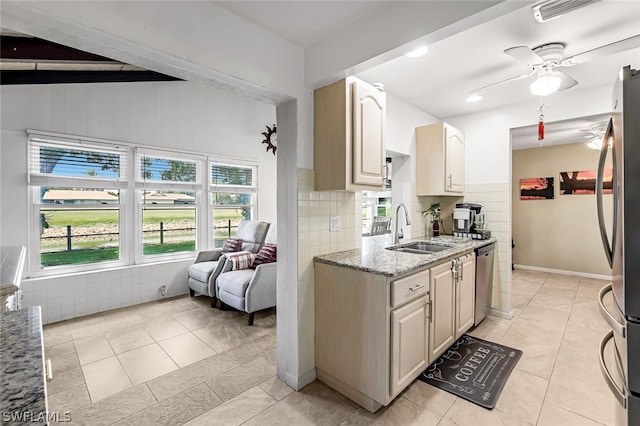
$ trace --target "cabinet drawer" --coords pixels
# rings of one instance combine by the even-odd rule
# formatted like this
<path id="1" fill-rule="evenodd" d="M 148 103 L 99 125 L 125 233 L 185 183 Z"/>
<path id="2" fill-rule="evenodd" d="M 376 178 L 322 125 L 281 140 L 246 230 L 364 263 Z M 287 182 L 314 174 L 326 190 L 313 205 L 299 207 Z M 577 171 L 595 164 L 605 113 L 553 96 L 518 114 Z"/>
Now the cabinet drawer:
<path id="1" fill-rule="evenodd" d="M 394 308 L 425 295 L 429 292 L 429 269 L 392 282 L 391 283 L 391 307 Z"/>

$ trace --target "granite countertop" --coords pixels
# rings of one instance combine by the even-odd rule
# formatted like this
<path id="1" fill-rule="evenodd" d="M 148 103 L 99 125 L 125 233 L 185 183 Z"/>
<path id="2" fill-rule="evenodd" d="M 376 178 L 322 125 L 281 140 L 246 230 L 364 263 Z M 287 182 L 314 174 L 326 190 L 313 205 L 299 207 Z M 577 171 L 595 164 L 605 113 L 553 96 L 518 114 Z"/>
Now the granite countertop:
<path id="1" fill-rule="evenodd" d="M 23 309 L 1 313 L 0 320 L 0 423 L 14 425 L 48 423 L 43 354 L 43 343 L 41 313 L 39 305 Z"/>
<path id="2" fill-rule="evenodd" d="M 376 274 L 393 277 L 402 275 L 452 259 L 471 252 L 476 248 L 484 246 L 497 241 L 494 237 L 484 240 L 477 240 L 447 236 L 428 238 L 421 237 L 407 241 L 403 241 L 400 245 L 406 245 L 414 241 L 428 241 L 435 244 L 450 245 L 448 249 L 432 254 L 415 254 L 385 249 L 394 245 L 390 234 L 363 238 L 362 243 L 362 248 L 322 255 L 314 257 L 315 262 L 354 269 Z"/>

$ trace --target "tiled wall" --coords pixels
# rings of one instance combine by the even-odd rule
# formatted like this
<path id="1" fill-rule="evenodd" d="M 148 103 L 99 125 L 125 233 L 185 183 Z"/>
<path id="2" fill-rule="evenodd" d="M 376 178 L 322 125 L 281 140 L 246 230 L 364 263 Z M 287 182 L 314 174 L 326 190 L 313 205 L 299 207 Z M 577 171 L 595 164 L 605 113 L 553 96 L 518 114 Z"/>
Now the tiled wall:
<path id="1" fill-rule="evenodd" d="M 22 281 L 21 289 L 23 293 L 22 307 L 40 305 L 42 309 L 43 323 L 51 323 L 67 319 L 163 298 L 159 291 L 161 285 L 166 285 L 165 298 L 187 293 L 187 268 L 193 262 L 190 260 L 144 265 L 78 274 L 26 280 Z"/>
<path id="2" fill-rule="evenodd" d="M 311 348 L 309 356 L 313 361 L 314 333 L 314 288 L 313 257 L 322 254 L 352 249 L 361 247 L 362 236 L 361 199 L 361 193 L 340 192 L 326 191 L 318 192 L 314 191 L 314 171 L 309 169 L 298 169 L 297 173 L 298 187 L 298 270 L 297 295 L 298 299 L 296 317 L 299 327 L 298 331 L 301 347 Z M 341 225 L 340 231 L 329 232 L 330 216 L 339 216 Z M 313 376 L 310 380 L 316 377 L 313 369 Z M 303 370 L 302 375 L 309 374 Z M 313 368 L 314 362 L 309 365 Z"/>
<path id="3" fill-rule="evenodd" d="M 511 228 L 510 223 L 511 211 L 510 186 L 508 182 L 502 183 L 466 184 L 464 201 L 484 205 L 482 212 L 486 214 L 489 229 L 494 237 L 498 239 L 497 248 L 495 255 L 495 263 L 492 299 L 492 309 L 508 317 L 511 312 L 511 301 L 510 297 L 511 281 Z"/>
<path id="4" fill-rule="evenodd" d="M 298 169 L 298 262 L 299 280 L 313 280 L 313 257 L 317 255 L 352 249 L 361 247 L 362 230 L 361 232 L 361 193 L 325 191 L 318 192 L 314 191 L 314 171 L 307 169 Z M 330 216 L 340 216 L 341 231 L 329 232 Z"/>

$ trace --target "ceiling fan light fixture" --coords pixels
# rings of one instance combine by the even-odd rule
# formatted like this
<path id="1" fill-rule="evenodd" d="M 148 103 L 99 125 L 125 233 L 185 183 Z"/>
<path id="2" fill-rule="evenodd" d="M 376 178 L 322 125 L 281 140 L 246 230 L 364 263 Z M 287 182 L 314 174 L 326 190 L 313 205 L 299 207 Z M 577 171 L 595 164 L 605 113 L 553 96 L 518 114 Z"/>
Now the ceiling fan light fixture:
<path id="1" fill-rule="evenodd" d="M 558 77 L 551 74 L 543 74 L 538 77 L 530 86 L 531 93 L 537 96 L 547 96 L 552 93 L 556 92 L 560 87 L 562 80 Z"/>
<path id="2" fill-rule="evenodd" d="M 602 138 L 598 137 L 595 137 L 586 143 L 587 147 L 594 150 L 601 150 L 603 141 L 602 142 Z"/>
<path id="3" fill-rule="evenodd" d="M 416 58 L 420 57 L 424 55 L 429 51 L 428 46 L 422 46 L 409 52 L 404 55 L 408 57 L 411 58 Z"/>
<path id="4" fill-rule="evenodd" d="M 464 100 L 469 103 L 477 102 L 483 99 L 483 96 L 477 93 L 472 93 Z"/>

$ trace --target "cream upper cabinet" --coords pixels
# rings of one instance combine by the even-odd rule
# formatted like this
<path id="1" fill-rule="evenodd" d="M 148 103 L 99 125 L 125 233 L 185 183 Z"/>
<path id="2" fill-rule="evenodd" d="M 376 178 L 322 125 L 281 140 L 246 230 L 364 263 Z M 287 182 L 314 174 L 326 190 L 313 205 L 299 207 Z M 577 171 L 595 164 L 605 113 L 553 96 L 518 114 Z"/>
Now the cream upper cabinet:
<path id="1" fill-rule="evenodd" d="M 384 133 L 386 102 L 385 93 L 355 78 L 347 78 L 314 91 L 314 155 L 315 187 L 316 191 L 329 190 L 342 190 L 353 191 L 382 189 L 384 182 Z"/>
<path id="2" fill-rule="evenodd" d="M 457 311 L 456 316 L 456 339 L 458 338 L 473 326 L 474 322 L 475 306 L 475 254 L 472 253 L 457 259 L 456 302 Z"/>
<path id="3" fill-rule="evenodd" d="M 456 326 L 455 325 L 455 285 L 454 276 L 452 270 L 452 262 L 446 262 L 431 269 L 430 295 L 431 309 L 429 359 L 429 363 L 433 362 L 441 353 L 454 343 Z"/>
<path id="4" fill-rule="evenodd" d="M 465 171 L 464 133 L 443 122 L 416 128 L 416 185 L 417 195 L 460 195 L 464 193 Z"/>

